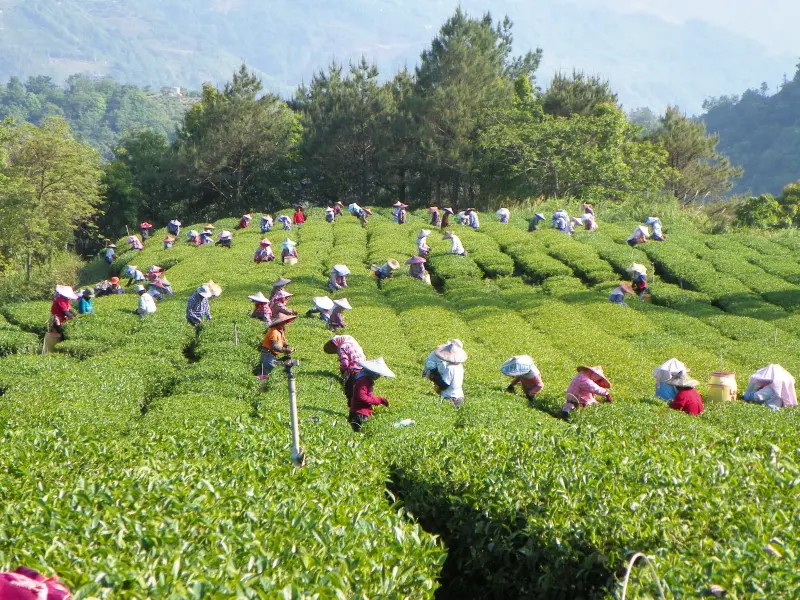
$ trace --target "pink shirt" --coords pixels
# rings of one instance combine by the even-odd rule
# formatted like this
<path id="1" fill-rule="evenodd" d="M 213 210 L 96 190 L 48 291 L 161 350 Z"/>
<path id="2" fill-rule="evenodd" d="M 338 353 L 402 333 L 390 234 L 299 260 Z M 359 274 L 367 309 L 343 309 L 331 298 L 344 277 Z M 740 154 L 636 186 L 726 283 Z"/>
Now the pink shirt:
<path id="1" fill-rule="evenodd" d="M 360 362 L 366 361 L 366 357 L 362 348 L 352 336 L 340 335 L 342 336 L 334 336 L 331 341 L 336 346 L 340 363 L 340 369 L 343 374 L 353 374 L 361 371 Z"/>
<path id="2" fill-rule="evenodd" d="M 568 401 L 570 399 L 570 395 L 575 396 L 578 400 L 581 406 L 599 403 L 593 396 L 597 395 L 606 397 L 610 392 L 596 383 L 586 374 L 581 372 L 576 375 L 571 382 L 566 392 Z"/>

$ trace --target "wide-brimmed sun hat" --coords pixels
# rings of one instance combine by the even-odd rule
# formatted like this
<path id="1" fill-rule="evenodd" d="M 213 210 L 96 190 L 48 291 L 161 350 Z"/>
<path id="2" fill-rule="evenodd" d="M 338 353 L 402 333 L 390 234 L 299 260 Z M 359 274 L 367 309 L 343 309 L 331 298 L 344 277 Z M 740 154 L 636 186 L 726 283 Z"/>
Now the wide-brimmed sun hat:
<path id="1" fill-rule="evenodd" d="M 280 277 L 279 277 L 272 286 L 274 288 L 281 288 L 291 283 L 292 280 L 286 278 Z"/>
<path id="2" fill-rule="evenodd" d="M 398 201 L 392 205 L 394 206 L 392 207 L 399 208 L 403 206 L 404 206 L 402 202 Z"/>
<path id="3" fill-rule="evenodd" d="M 334 271 L 339 275 L 344 277 L 345 276 L 349 276 L 351 273 L 349 269 L 346 265 L 340 264 L 338 265 L 334 265 L 333 270 Z"/>
<path id="4" fill-rule="evenodd" d="M 287 249 L 291 250 L 297 246 L 297 243 L 290 239 L 286 239 L 280 245 L 282 249 Z"/>
<path id="5" fill-rule="evenodd" d="M 611 383 L 606 377 L 603 370 L 602 366 L 581 366 L 577 367 L 577 372 L 587 372 L 593 374 L 601 380 L 597 384 L 607 389 L 611 387 Z"/>
<path id="6" fill-rule="evenodd" d="M 116 245 L 112 243 L 113 244 L 108 244 L 106 248 L 116 249 L 117 247 Z"/>
<path id="7" fill-rule="evenodd" d="M 161 267 L 157 265 L 152 265 L 148 271 L 150 273 L 156 273 L 162 271 L 162 269 Z"/>
<path id="8" fill-rule="evenodd" d="M 55 293 L 60 296 L 70 300 L 77 300 L 78 296 L 77 295 L 71 286 L 61 285 L 56 285 L 55 289 Z"/>
<path id="9" fill-rule="evenodd" d="M 422 257 L 418 256 L 412 256 L 407 262 L 406 260 L 406 264 L 422 264 L 426 263 L 426 259 Z"/>
<path id="10" fill-rule="evenodd" d="M 391 370 L 386 363 L 382 356 L 375 359 L 360 361 L 359 365 L 365 370 L 382 377 L 395 378 L 395 374 Z"/>
<path id="11" fill-rule="evenodd" d="M 212 280 L 208 280 L 204 285 L 211 291 L 213 296 L 216 297 L 220 296 L 222 292 L 222 288 Z"/>
<path id="12" fill-rule="evenodd" d="M 175 238 L 172 236 L 167 236 L 164 238 L 164 242 L 169 243 L 171 243 L 175 241 Z"/>
<path id="13" fill-rule="evenodd" d="M 273 300 L 287 299 L 295 295 L 291 293 L 280 287 L 272 296 Z"/>
<path id="14" fill-rule="evenodd" d="M 246 296 L 252 301 L 258 303 L 269 303 L 269 299 L 261 292 L 260 291 L 257 293 L 252 295 Z"/>
<path id="15" fill-rule="evenodd" d="M 326 296 L 320 297 L 313 297 L 312 300 L 313 304 L 319 309 L 324 311 L 328 311 L 333 310 L 334 306 L 334 301 L 330 297 Z"/>
<path id="16" fill-rule="evenodd" d="M 393 270 L 396 270 L 400 268 L 400 264 L 397 260 L 393 259 L 388 259 L 386 264 Z"/>
<path id="17" fill-rule="evenodd" d="M 543 213 L 535 213 L 535 215 L 534 216 L 538 218 L 540 220 L 545 220 L 545 217 Z"/>
<path id="18" fill-rule="evenodd" d="M 199 293 L 202 297 L 207 299 L 212 297 L 213 293 L 208 286 L 204 285 L 203 285 L 198 288 L 197 289 L 197 293 Z"/>
<path id="19" fill-rule="evenodd" d="M 147 222 L 142 222 L 140 225 L 140 229 L 149 229 L 153 227 L 153 225 Z"/>
<path id="20" fill-rule="evenodd" d="M 677 375 L 667 380 L 666 384 L 678 387 L 691 388 L 695 388 L 699 385 L 698 381 L 688 376 L 686 372 L 682 371 Z"/>
<path id="21" fill-rule="evenodd" d="M 196 237 L 199 235 L 198 231 L 194 230 L 191 230 L 187 232 L 187 237 L 189 238 Z"/>
<path id="22" fill-rule="evenodd" d="M 269 239 L 263 239 L 260 241 L 260 245 L 263 246 L 267 247 L 272 245 Z"/>
<path id="23" fill-rule="evenodd" d="M 146 292 L 146 288 L 142 285 L 137 285 L 136 287 L 135 285 L 134 291 L 137 293 L 142 293 Z"/>
<path id="24" fill-rule="evenodd" d="M 443 211 L 451 215 L 455 214 L 454 210 L 451 208 L 444 208 Z"/>
<path id="25" fill-rule="evenodd" d="M 632 286 L 629 282 L 621 282 L 619 286 L 624 292 L 632 295 L 635 293 Z"/>
<path id="26" fill-rule="evenodd" d="M 269 327 L 274 327 L 287 324 L 292 322 L 297 319 L 297 315 L 289 315 L 282 313 L 277 317 L 272 320 Z"/>
<path id="27" fill-rule="evenodd" d="M 442 236 L 442 240 L 451 239 L 454 237 L 454 233 L 450 231 L 448 231 Z"/>
<path id="28" fill-rule="evenodd" d="M 460 364 L 466 361 L 468 357 L 467 353 L 463 349 L 463 342 L 457 339 L 453 339 L 438 347 L 434 350 L 434 354 L 443 361 L 456 364 Z"/>
<path id="29" fill-rule="evenodd" d="M 209 223 L 210 224 L 206 224 L 204 227 L 205 230 L 211 229 L 215 229 L 215 227 L 214 225 Z"/>
<path id="30" fill-rule="evenodd" d="M 645 266 L 638 263 L 632 263 L 625 271 L 632 273 L 634 272 L 646 275 L 647 274 L 647 270 Z"/>
<path id="31" fill-rule="evenodd" d="M 175 219 L 174 219 L 170 221 L 169 222 L 170 225 L 181 226 L 182 224 L 179 220 Z"/>
<path id="32" fill-rule="evenodd" d="M 512 377 L 518 377 L 534 371 L 534 375 L 539 375 L 539 372 L 532 357 L 528 355 L 521 355 L 517 356 L 513 356 L 502 364 L 501 371 L 504 375 Z"/>
<path id="33" fill-rule="evenodd" d="M 247 220 L 251 220 L 252 219 L 252 215 L 249 213 L 245 213 L 243 216 L 243 218 Z"/>
<path id="34" fill-rule="evenodd" d="M 333 302 L 334 306 L 344 310 L 349 310 L 353 309 L 349 302 L 346 298 L 341 298 L 343 299 L 338 299 L 334 301 Z"/>
<path id="35" fill-rule="evenodd" d="M 135 236 L 128 236 L 127 239 L 127 244 L 128 242 L 130 244 L 140 240 Z"/>
<path id="36" fill-rule="evenodd" d="M 231 232 L 227 230 L 223 230 L 222 232 L 218 234 L 218 239 L 223 240 L 227 240 L 232 238 L 232 234 Z"/>
<path id="37" fill-rule="evenodd" d="M 418 237 L 418 239 L 425 238 L 431 235 L 432 231 L 427 229 L 423 229 L 419 232 Z"/>

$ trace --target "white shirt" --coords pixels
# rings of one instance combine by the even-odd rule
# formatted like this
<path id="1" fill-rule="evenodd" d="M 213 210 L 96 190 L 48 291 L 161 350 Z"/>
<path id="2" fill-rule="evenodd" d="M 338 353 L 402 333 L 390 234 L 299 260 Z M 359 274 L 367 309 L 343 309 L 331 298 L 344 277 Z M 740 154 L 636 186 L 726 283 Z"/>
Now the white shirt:
<path id="1" fill-rule="evenodd" d="M 479 220 L 478 216 L 476 212 L 473 211 L 469 213 L 469 224 L 471 228 L 478 229 L 479 227 Z"/>
<path id="2" fill-rule="evenodd" d="M 460 239 L 456 235 L 452 235 L 451 244 L 451 254 L 465 254 L 465 250 Z"/>
<path id="3" fill-rule="evenodd" d="M 455 364 L 439 360 L 437 367 L 443 382 L 449 386 L 441 392 L 441 399 L 464 399 L 463 387 L 464 369 L 463 364 Z"/>
<path id="4" fill-rule="evenodd" d="M 145 293 L 139 296 L 139 303 L 137 312 L 141 315 L 148 315 L 156 313 L 157 308 L 154 299 L 151 295 Z"/>

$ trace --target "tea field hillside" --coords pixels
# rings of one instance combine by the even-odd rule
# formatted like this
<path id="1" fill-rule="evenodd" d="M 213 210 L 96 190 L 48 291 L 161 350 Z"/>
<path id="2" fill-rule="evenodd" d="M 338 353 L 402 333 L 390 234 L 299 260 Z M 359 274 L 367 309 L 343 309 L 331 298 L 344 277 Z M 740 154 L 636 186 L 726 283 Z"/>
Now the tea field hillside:
<path id="1" fill-rule="evenodd" d="M 379 286 L 370 274 L 369 264 L 410 257 L 427 215 L 420 211 L 401 227 L 380 209 L 364 229 L 349 215 L 327 225 L 319 211 L 289 237 L 298 241 L 299 265 L 252 264 L 260 235 L 256 226 L 234 234 L 233 248 L 178 246 L 164 251 L 159 230 L 140 253 L 124 252 L 112 267 L 163 265 L 177 293 L 143 321 L 134 315 L 135 294 L 97 298 L 94 314 L 69 323 L 57 354 L 38 356 L 49 308 L 47 301 L 5 305 L 0 313 L 0 571 L 24 564 L 61 577 L 79 598 L 619 598 L 627 561 L 637 551 L 650 556 L 668 598 L 698 598 L 720 585 L 731 599 L 800 597 L 800 419 L 796 410 L 776 412 L 744 403 L 712 404 L 696 419 L 669 409 L 653 397 L 652 368 L 675 355 L 704 383 L 712 370 L 734 370 L 741 390 L 752 372 L 772 362 L 800 374 L 800 238 L 733 234 L 707 237 L 686 226 L 667 227 L 669 242 L 631 250 L 624 242 L 635 223 L 600 221 L 600 231 L 567 237 L 550 230 L 528 233 L 521 214 L 505 226 L 485 218 L 480 232 L 455 227 L 470 255 L 447 256 L 448 242 L 431 235 L 433 287 L 406 276 L 404 270 Z M 291 306 L 304 314 L 313 296 L 326 294 L 327 273 L 338 262 L 350 266 L 348 332 L 359 340 L 370 358 L 382 355 L 398 377 L 375 386 L 392 404 L 378 410 L 359 436 L 350 429 L 335 358 L 321 351 L 330 334 L 318 319 L 301 317 L 288 330 L 289 343 L 297 349 L 300 428 L 308 465 L 300 470 L 291 466 L 286 374 L 276 371 L 264 392 L 254 376 L 263 326 L 249 316 L 248 294 L 267 289 L 280 274 L 293 279 Z M 442 403 L 419 373 L 430 349 L 452 338 L 463 339 L 468 354 L 463 408 Z M 602 364 L 613 385 L 614 403 L 579 411 L 569 423 L 558 419 L 564 391 L 579 364 Z M 534 410 L 522 396 L 509 394 L 498 366 L 513 354 L 531 354 L 543 373 L 545 387 Z M 606 299 L 633 260 L 655 266 L 651 304 L 629 299 L 627 310 Z M 191 291 L 210 278 L 225 290 L 211 305 L 214 318 L 197 333 L 183 318 Z M 627 598 L 659 598 L 646 567 L 633 569 Z M 88 266 L 86 284 L 109 276 L 104 264 Z M 287 233 L 273 230 L 268 236 L 276 248 Z M 232 230 L 236 220 L 227 218 L 215 226 Z"/>

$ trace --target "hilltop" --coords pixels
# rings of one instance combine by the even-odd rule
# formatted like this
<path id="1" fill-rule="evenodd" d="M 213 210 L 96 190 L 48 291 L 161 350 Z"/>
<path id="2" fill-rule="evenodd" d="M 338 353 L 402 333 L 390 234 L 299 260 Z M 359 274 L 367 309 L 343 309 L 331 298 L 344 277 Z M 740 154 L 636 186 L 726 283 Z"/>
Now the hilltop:
<path id="1" fill-rule="evenodd" d="M 684 360 L 703 384 L 714 369 L 734 370 L 741 390 L 751 372 L 773 361 L 800 373 L 800 269 L 796 236 L 702 235 L 685 223 L 666 221 L 669 242 L 631 249 L 623 242 L 635 223 L 599 210 L 600 231 L 567 237 L 549 229 L 529 234 L 521 211 L 504 227 L 485 214 L 480 233 L 456 226 L 470 256 L 446 257 L 447 242 L 431 236 L 434 288 L 407 277 L 404 270 L 380 287 L 369 274 L 369 265 L 394 257 L 403 262 L 415 251 L 416 232 L 428 222 L 421 210 L 402 228 L 379 208 L 365 229 L 348 215 L 329 226 L 315 209 L 303 229 L 268 234 L 276 246 L 288 235 L 299 242 L 299 265 L 253 265 L 251 255 L 262 235 L 254 227 L 234 234 L 233 248 L 177 246 L 164 251 L 159 229 L 141 252 L 122 252 L 111 273 L 129 264 L 164 266 L 177 294 L 144 321 L 131 314 L 137 300 L 129 294 L 96 299 L 96 315 L 75 320 L 55 356 L 35 355 L 48 312 L 48 302 L 7 304 L 0 336 L 6 357 L 0 360 L 0 445 L 3 535 L 0 539 L 0 570 L 23 563 L 61 576 L 73 590 L 92 597 L 324 596 L 433 598 L 496 597 L 612 597 L 633 551 L 653 555 L 657 573 L 673 596 L 700 596 L 718 584 L 733 598 L 797 596 L 793 558 L 799 551 L 797 488 L 797 410 L 773 412 L 755 405 L 710 403 L 697 419 L 669 410 L 653 396 L 652 368 L 674 355 Z M 329 333 L 318 319 L 301 317 L 287 334 L 297 351 L 300 424 L 308 465 L 299 471 L 290 466 L 286 377 L 278 372 L 263 393 L 254 375 L 263 325 L 250 318 L 247 295 L 267 288 L 280 274 L 291 278 L 292 306 L 303 313 L 325 289 L 329 268 L 339 262 L 350 266 L 348 328 L 371 358 L 382 354 L 399 377 L 376 386 L 389 400 L 356 436 L 347 424 L 336 359 L 321 352 Z M 457 336 L 468 351 L 465 407 L 459 410 L 439 401 L 419 372 L 432 347 Z M 579 364 L 602 364 L 612 383 L 615 403 L 582 410 L 569 423 L 556 419 L 567 384 Z M 533 410 L 521 396 L 507 395 L 499 364 L 520 352 L 534 355 L 546 383 Z M 651 266 L 652 305 L 633 300 L 628 309 L 610 304 L 606 298 L 632 260 Z M 211 277 L 223 286 L 223 295 L 212 301 L 213 319 L 197 333 L 184 321 L 185 302 L 193 289 Z M 635 569 L 628 597 L 653 597 L 657 592 L 645 569 Z M 110 274 L 100 260 L 85 273 L 85 284 Z M 217 220 L 217 229 L 233 229 L 236 218 Z M 394 427 L 408 417 L 415 426 Z"/>
<path id="2" fill-rule="evenodd" d="M 366 0 L 333 3 L 316 0 L 265 3 L 254 0 L 213 1 L 185 0 L 118 2 L 66 0 L 0 0 L 0 79 L 41 73 L 61 80 L 76 72 L 111 76 L 121 82 L 158 87 L 164 85 L 197 88 L 205 81 L 221 84 L 243 59 L 259 72 L 269 90 L 287 96 L 330 60 L 346 61 L 364 56 L 378 64 L 385 78 L 391 77 L 400 66 L 417 64 L 419 52 L 436 28 L 454 10 L 453 1 L 398 0 L 377 3 Z M 773 55 L 756 41 L 698 20 L 676 25 L 651 15 L 622 13 L 563 0 L 532 5 L 504 0 L 490 4 L 470 0 L 460 5 L 476 16 L 490 9 L 496 18 L 506 14 L 516 23 L 517 48 L 544 48 L 544 85 L 556 70 L 582 69 L 608 77 L 626 107 L 648 106 L 658 110 L 671 102 L 691 113 L 698 113 L 705 98 L 757 86 L 763 81 L 776 82 L 794 66 L 793 55 Z"/>

